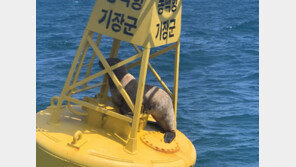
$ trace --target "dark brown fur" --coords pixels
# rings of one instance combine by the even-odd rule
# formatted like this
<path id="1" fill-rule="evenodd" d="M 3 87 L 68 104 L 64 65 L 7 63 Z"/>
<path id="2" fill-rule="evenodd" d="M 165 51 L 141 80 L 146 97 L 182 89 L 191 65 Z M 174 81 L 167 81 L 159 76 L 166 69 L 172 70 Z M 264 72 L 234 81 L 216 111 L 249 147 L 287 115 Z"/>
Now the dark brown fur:
<path id="1" fill-rule="evenodd" d="M 149 85 L 145 85 L 144 92 L 143 104 L 144 108 L 144 112 L 151 114 L 158 124 L 162 127 L 165 132 L 164 141 L 169 144 L 175 137 L 175 120 L 173 106 L 172 101 L 169 95 L 163 90 L 157 87 Z M 135 103 L 138 83 L 134 77 L 128 72 L 126 66 L 121 66 L 113 71 L 130 97 L 133 103 Z M 132 114 L 132 112 L 119 92 L 116 87 L 111 78 L 108 75 L 108 80 L 112 97 L 113 102 L 119 107 L 122 114 Z M 117 58 L 108 58 L 107 61 L 110 66 L 114 65 L 120 62 L 121 60 Z M 99 62 L 100 68 L 104 69 L 103 65 Z"/>

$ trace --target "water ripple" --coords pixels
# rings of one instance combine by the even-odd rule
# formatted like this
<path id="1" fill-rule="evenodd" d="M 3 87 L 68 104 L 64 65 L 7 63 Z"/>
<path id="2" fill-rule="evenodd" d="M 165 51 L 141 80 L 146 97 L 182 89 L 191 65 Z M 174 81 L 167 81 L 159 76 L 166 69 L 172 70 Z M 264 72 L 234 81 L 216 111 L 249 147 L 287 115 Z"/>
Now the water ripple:
<path id="1" fill-rule="evenodd" d="M 178 105 L 178 129 L 184 133 L 193 143 L 197 150 L 197 166 L 258 166 L 259 152 L 259 101 L 259 36 L 258 0 L 234 0 L 224 1 L 214 0 L 210 1 L 204 0 L 185 0 L 183 4 L 182 23 L 180 75 Z M 37 0 L 36 16 L 37 20 L 36 25 L 37 40 L 36 61 L 36 110 L 38 111 L 47 107 L 50 103 L 50 97 L 60 94 L 92 8 L 95 1 L 73 0 Z M 171 89 L 173 88 L 174 53 L 171 51 L 152 60 L 151 63 Z M 136 53 L 127 43 L 123 42 L 120 48 L 119 57 L 125 58 Z M 108 55 L 111 48 L 112 38 L 103 38 L 100 47 L 104 55 Z M 147 83 L 160 86 L 152 73 L 148 71 Z M 82 95 L 94 95 L 99 89 L 86 92 Z M 129 71 L 137 77 L 139 68 Z M 151 53 L 157 52 L 161 48 L 154 48 Z M 93 72 L 100 70 L 96 65 Z"/>

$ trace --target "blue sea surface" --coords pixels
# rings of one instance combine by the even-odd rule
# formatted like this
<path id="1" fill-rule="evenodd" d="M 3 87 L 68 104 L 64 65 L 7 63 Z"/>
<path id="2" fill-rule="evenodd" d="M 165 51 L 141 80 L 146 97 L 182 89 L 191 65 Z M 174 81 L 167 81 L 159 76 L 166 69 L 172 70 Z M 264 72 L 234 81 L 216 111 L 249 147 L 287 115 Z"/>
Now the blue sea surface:
<path id="1" fill-rule="evenodd" d="M 197 152 L 197 159 L 196 166 L 216 167 L 227 166 L 259 166 L 259 0 L 229 0 L 225 1 L 217 0 L 183 0 L 180 64 L 180 69 L 178 107 L 178 129 L 184 133 L 193 143 Z M 37 32 L 36 93 L 37 112 L 49 106 L 51 97 L 56 95 L 60 95 L 73 59 L 94 4 L 95 0 L 37 0 Z M 151 63 L 171 89 L 173 85 L 173 73 L 174 53 L 171 51 L 152 60 Z M 125 58 L 137 53 L 124 41 L 120 48 L 118 57 Z M 104 37 L 100 47 L 104 55 L 108 55 L 111 48 L 112 39 Z M 152 73 L 148 71 L 147 83 L 160 86 Z M 83 95 L 94 96 L 99 90 L 99 88 L 87 92 Z M 129 71 L 138 77 L 138 68 Z M 154 48 L 151 53 L 156 52 L 160 48 Z M 95 66 L 94 71 L 99 72 L 99 67 Z M 99 78 L 93 82 L 99 82 Z"/>

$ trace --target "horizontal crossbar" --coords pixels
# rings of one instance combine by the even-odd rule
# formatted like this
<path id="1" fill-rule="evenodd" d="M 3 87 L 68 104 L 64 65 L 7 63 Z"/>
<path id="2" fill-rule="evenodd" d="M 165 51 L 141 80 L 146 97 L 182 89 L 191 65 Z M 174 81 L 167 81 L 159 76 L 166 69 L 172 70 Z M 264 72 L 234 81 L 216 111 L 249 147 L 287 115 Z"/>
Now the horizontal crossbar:
<path id="1" fill-rule="evenodd" d="M 69 90 L 71 90 L 90 81 L 98 77 L 107 73 L 107 70 L 103 70 L 101 71 L 96 73 L 78 82 L 74 84 L 69 87 Z M 112 71 L 113 70 L 119 67 L 135 60 L 141 57 L 141 55 L 137 54 L 133 56 L 118 63 L 118 64 L 111 66 Z"/>
<path id="2" fill-rule="evenodd" d="M 149 56 L 149 60 L 156 57 L 169 51 L 177 47 L 177 43 L 175 43 L 159 51 L 154 53 Z M 132 68 L 138 65 L 140 65 L 141 61 L 140 59 L 139 61 L 138 61 L 134 63 L 129 65 L 127 68 L 128 69 Z"/>
<path id="3" fill-rule="evenodd" d="M 102 108 L 98 106 L 96 106 L 87 102 L 80 100 L 67 96 L 65 96 L 65 100 L 69 101 L 88 108 L 102 113 L 116 118 L 121 120 L 126 121 L 131 123 L 132 122 L 132 118 L 128 117 L 123 115 L 109 110 L 104 108 Z"/>
<path id="4" fill-rule="evenodd" d="M 71 92 L 72 94 L 76 94 L 90 89 L 104 85 L 102 84 L 104 83 L 100 83 L 98 84 L 97 84 L 90 86 L 85 87 L 81 89 L 76 90 Z"/>

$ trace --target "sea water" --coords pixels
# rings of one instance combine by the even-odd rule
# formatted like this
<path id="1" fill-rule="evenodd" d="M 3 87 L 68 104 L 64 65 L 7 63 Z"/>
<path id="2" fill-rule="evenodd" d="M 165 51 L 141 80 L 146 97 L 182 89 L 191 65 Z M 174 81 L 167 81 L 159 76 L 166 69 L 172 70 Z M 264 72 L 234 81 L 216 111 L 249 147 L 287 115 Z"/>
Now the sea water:
<path id="1" fill-rule="evenodd" d="M 214 167 L 219 166 L 259 166 L 259 45 L 259 0 L 229 0 L 225 1 L 217 0 L 183 0 L 180 67 L 177 128 L 184 133 L 195 145 L 197 153 L 197 159 L 196 166 Z M 37 111 L 44 109 L 50 104 L 51 97 L 60 94 L 87 22 L 95 0 L 37 0 L 37 23 L 36 86 L 36 101 Z M 150 62 L 171 89 L 173 85 L 173 75 L 174 53 L 171 51 L 150 61 Z M 123 41 L 118 56 L 123 59 L 136 53 L 132 47 Z M 108 55 L 111 48 L 112 38 L 104 38 L 100 46 L 104 55 Z M 147 78 L 147 83 L 160 86 L 152 73 L 148 71 Z M 84 93 L 84 95 L 93 96 L 100 90 L 98 88 Z M 138 76 L 139 67 L 130 71 L 133 75 Z M 95 61 L 94 72 L 100 71 Z M 157 48 L 150 51 L 153 53 L 161 49 Z M 99 82 L 101 78 L 92 82 Z"/>

